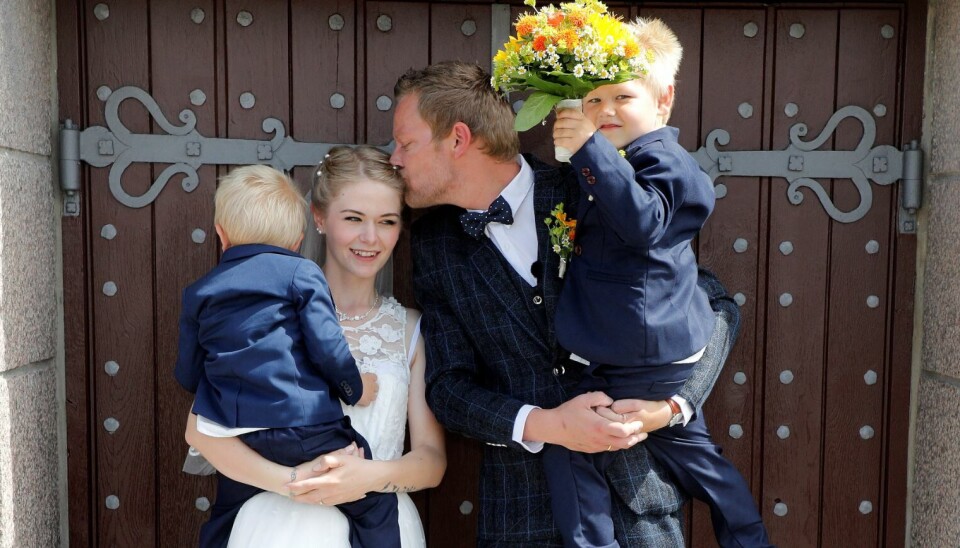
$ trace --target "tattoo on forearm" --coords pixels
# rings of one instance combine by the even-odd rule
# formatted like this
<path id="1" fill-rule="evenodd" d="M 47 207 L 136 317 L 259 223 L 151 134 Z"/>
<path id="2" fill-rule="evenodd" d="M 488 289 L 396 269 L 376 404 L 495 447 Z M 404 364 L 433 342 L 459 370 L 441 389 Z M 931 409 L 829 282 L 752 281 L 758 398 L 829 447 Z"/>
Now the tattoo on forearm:
<path id="1" fill-rule="evenodd" d="M 387 482 L 378 492 L 385 493 L 404 493 L 413 492 L 419 490 L 420 488 L 416 486 L 410 485 L 398 485 L 391 482 Z"/>

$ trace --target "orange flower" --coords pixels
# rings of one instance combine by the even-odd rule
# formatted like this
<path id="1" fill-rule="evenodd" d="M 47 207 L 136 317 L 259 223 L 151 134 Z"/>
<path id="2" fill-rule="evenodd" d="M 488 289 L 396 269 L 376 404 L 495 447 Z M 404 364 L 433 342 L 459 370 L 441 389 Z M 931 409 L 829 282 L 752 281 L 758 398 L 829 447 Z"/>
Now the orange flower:
<path id="1" fill-rule="evenodd" d="M 635 56 L 639 51 L 638 44 L 630 42 L 626 44 L 624 51 L 625 54 L 624 57 L 631 58 Z"/>
<path id="2" fill-rule="evenodd" d="M 534 38 L 532 45 L 532 48 L 536 51 L 540 52 L 545 51 L 547 38 L 543 35 L 539 35 Z"/>
<path id="3" fill-rule="evenodd" d="M 576 48 L 579 44 L 579 38 L 575 30 L 571 29 L 566 29 L 562 34 L 560 38 L 566 42 L 566 47 L 570 49 Z"/>
<path id="4" fill-rule="evenodd" d="M 564 219 L 561 219 L 564 225 L 571 228 L 575 228 L 577 223 L 576 219 L 572 219 L 568 221 Z"/>
<path id="5" fill-rule="evenodd" d="M 547 21 L 549 25 L 555 28 L 559 28 L 563 22 L 564 18 L 563 13 L 558 12 L 548 17 Z"/>
<path id="6" fill-rule="evenodd" d="M 516 24 L 517 37 L 522 37 L 532 33 L 536 25 L 536 17 L 529 15 L 527 15 L 520 18 Z"/>
<path id="7" fill-rule="evenodd" d="M 567 216 L 565 212 L 560 212 L 556 214 L 556 218 L 560 221 L 566 223 L 566 220 Z"/>
<path id="8" fill-rule="evenodd" d="M 585 25 L 586 21 L 586 17 L 584 13 L 578 11 L 574 11 L 567 15 L 567 19 L 572 25 L 576 27 L 581 28 Z"/>
<path id="9" fill-rule="evenodd" d="M 569 236 L 570 241 L 575 241 L 576 231 L 575 229 L 571 229 L 568 236 Z"/>

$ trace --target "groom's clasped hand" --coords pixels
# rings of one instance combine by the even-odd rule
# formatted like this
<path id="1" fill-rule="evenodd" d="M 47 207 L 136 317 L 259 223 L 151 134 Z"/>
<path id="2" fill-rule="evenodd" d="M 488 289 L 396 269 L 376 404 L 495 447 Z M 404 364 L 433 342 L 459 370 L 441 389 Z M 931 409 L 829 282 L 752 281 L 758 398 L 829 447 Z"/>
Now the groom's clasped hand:
<path id="1" fill-rule="evenodd" d="M 564 403 L 556 409 L 559 420 L 559 427 L 556 432 L 558 439 L 551 442 L 581 452 L 592 453 L 630 448 L 647 437 L 644 427 L 644 422 L 640 419 L 639 406 L 632 400 L 615 401 L 601 392 L 589 392 L 576 397 Z"/>

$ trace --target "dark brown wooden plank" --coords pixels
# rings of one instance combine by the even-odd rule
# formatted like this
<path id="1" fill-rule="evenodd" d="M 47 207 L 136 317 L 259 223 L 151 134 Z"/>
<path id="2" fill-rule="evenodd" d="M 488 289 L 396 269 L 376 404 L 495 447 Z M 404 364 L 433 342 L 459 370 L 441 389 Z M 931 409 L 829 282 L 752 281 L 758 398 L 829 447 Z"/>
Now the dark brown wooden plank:
<path id="1" fill-rule="evenodd" d="M 882 424 L 886 378 L 883 374 L 887 345 L 888 269 L 891 225 L 896 225 L 896 213 L 892 206 L 894 187 L 872 185 L 873 207 L 863 219 L 851 224 L 834 223 L 831 232 L 828 361 L 825 383 L 824 464 L 822 495 L 822 544 L 826 546 L 855 545 L 878 545 L 882 455 Z M 877 131 L 875 145 L 893 143 L 897 123 L 896 106 L 899 40 L 882 38 L 880 29 L 884 24 L 899 25 L 899 10 L 849 10 L 840 13 L 837 97 L 838 106 L 853 104 L 885 115 L 875 115 Z M 834 184 L 834 201 L 841 210 L 851 210 L 859 205 L 860 197 L 850 180 L 836 180 Z M 837 129 L 837 150 L 853 150 L 859 143 L 863 133 L 860 124 L 847 122 Z M 864 377 L 870 371 L 878 377 L 875 384 L 867 384 Z M 874 429 L 873 437 L 862 438 L 861 431 L 866 428 Z M 879 248 L 871 254 L 865 247 L 872 241 Z M 827 488 L 842 483 L 843 489 Z M 867 301 L 872 298 L 877 300 L 872 307 Z"/>
<path id="2" fill-rule="evenodd" d="M 336 0 L 319 3 L 311 0 L 293 0 L 291 4 L 290 35 L 290 79 L 291 107 L 290 131 L 295 140 L 307 142 L 352 143 L 358 142 L 356 117 L 358 109 L 356 55 L 357 25 L 357 4 L 352 0 Z M 300 188 L 306 192 L 312 180 L 313 168 L 297 168 L 292 172 Z M 337 93 L 342 97 L 342 104 L 334 98 Z"/>
<path id="3" fill-rule="evenodd" d="M 282 120 L 289 133 L 290 104 L 289 59 L 288 46 L 289 42 L 287 4 L 284 0 L 225 0 L 224 20 L 226 47 L 226 71 L 227 79 L 226 96 L 221 99 L 227 104 L 227 136 L 233 138 L 269 139 L 273 134 L 264 134 L 262 123 L 265 118 L 272 117 Z M 239 99 L 246 93 L 252 93 L 255 101 L 251 108 L 244 108 Z M 253 21 L 245 27 L 237 20 L 242 11 L 251 15 Z"/>
<path id="4" fill-rule="evenodd" d="M 90 323 L 88 301 L 89 267 L 86 237 L 88 222 L 88 170 L 82 169 L 81 211 L 79 217 L 61 217 L 63 269 L 64 348 L 67 437 L 67 473 L 69 545 L 77 547 L 94 546 L 95 530 L 93 518 L 95 510 L 90 432 L 90 414 L 89 327 Z M 61 123 L 68 118 L 81 127 L 85 126 L 85 102 L 83 92 L 83 36 L 80 15 L 83 8 L 77 0 L 58 0 L 56 6 L 57 22 L 57 81 L 59 116 Z"/>
<path id="5" fill-rule="evenodd" d="M 426 38 L 429 31 L 429 5 L 424 3 L 368 2 L 366 6 L 365 32 L 366 64 L 366 102 L 363 106 L 366 116 L 364 142 L 376 145 L 385 144 L 392 140 L 393 89 L 397 79 L 410 68 L 422 68 L 429 63 L 429 42 Z M 389 22 L 389 30 L 379 30 L 378 19 L 382 22 Z"/>
<path id="6" fill-rule="evenodd" d="M 768 334 L 766 351 L 763 507 L 774 542 L 783 546 L 817 546 L 819 531 L 823 388 L 825 364 L 827 266 L 830 220 L 812 192 L 806 191 L 801 205 L 793 205 L 787 200 L 786 181 L 774 178 L 771 187 L 769 256 Z M 809 125 L 808 139 L 818 135 L 834 109 L 837 12 L 830 10 L 782 10 L 777 13 L 772 146 L 777 150 L 787 147 L 790 127 L 799 122 Z M 784 113 L 787 102 L 797 104 L 799 111 L 794 118 Z M 803 25 L 802 38 L 791 37 L 792 25 Z M 785 505 L 786 514 L 781 516 L 771 512 L 779 502 Z M 786 255 L 779 249 L 782 242 L 790 242 L 794 250 Z M 782 439 L 776 433 L 781 426 L 789 428 L 789 437 Z M 790 294 L 793 302 L 786 307 L 781 302 Z M 783 382 L 781 374 L 792 374 L 791 382 Z M 831 183 L 823 181 L 829 194 Z"/>
<path id="7" fill-rule="evenodd" d="M 883 496 L 883 524 L 881 540 L 884 546 L 897 547 L 905 546 L 906 536 L 908 456 L 910 393 L 912 377 L 912 353 L 913 343 L 917 239 L 915 234 L 899 234 L 895 226 L 890 228 L 894 245 L 890 267 L 893 271 L 893 296 L 889 323 L 892 341 L 887 373 L 887 406 L 885 410 L 884 453 L 886 459 L 884 471 L 885 481 Z M 903 65 L 901 81 L 898 138 L 901 147 L 914 139 L 919 142 L 922 131 L 923 97 L 927 4 L 926 0 L 908 0 L 902 17 L 901 30 L 898 35 L 903 42 Z"/>
<path id="8" fill-rule="evenodd" d="M 216 185 L 215 167 L 207 166 L 199 170 L 200 186 L 191 193 L 184 192 L 178 185 L 180 178 L 175 177 L 154 203 L 154 274 L 156 281 L 156 350 L 157 436 L 158 544 L 164 546 L 188 546 L 196 544 L 200 525 L 209 517 L 209 512 L 198 509 L 197 500 L 204 496 L 211 505 L 215 497 L 213 477 L 202 478 L 185 474 L 181 470 L 187 447 L 183 437 L 185 421 L 193 397 L 174 380 L 173 371 L 177 351 L 180 298 L 184 287 L 214 266 L 217 255 L 217 241 L 213 226 L 213 195 Z M 174 0 L 150 5 L 151 64 L 152 92 L 163 112 L 172 120 L 181 110 L 191 109 L 197 117 L 197 131 L 206 136 L 216 136 L 215 10 L 213 1 Z M 189 95 L 195 90 L 202 92 L 207 98 L 201 105 L 193 105 Z M 203 230 L 207 238 L 200 244 L 194 242 L 192 234 L 195 229 Z M 205 15 L 199 24 L 190 19 L 193 9 L 202 9 Z M 167 166 L 157 163 L 153 168 L 155 176 Z"/>
<path id="9" fill-rule="evenodd" d="M 151 208 L 133 209 L 121 205 L 108 190 L 107 169 L 93 169 L 91 173 L 90 212 L 91 225 L 92 293 L 94 352 L 92 371 L 96 397 L 92 432 L 95 439 L 97 471 L 98 546 L 152 545 L 156 542 L 155 435 L 153 418 L 155 395 L 153 359 L 153 289 Z M 86 92 L 91 124 L 103 124 L 103 104 L 95 93 L 101 85 L 115 90 L 125 84 L 149 89 L 147 6 L 143 0 L 110 5 L 109 17 L 101 21 L 93 16 L 94 1 L 85 2 L 88 59 L 97 61 L 89 64 Z M 149 166 L 131 165 L 123 175 L 123 188 L 131 195 L 141 195 L 153 183 Z M 120 108 L 120 120 L 133 132 L 142 133 L 151 131 L 146 111 L 129 100 Z M 109 360 L 117 362 L 120 368 L 116 376 L 107 376 L 103 364 Z M 119 423 L 119 429 L 110 435 L 104 428 L 104 420 L 114 417 Z M 117 236 L 109 240 L 100 236 L 101 229 L 109 224 L 116 228 Z M 105 508 L 104 500 L 111 495 L 119 497 L 119 507 L 114 510 Z M 117 293 L 111 298 L 101 290 L 106 282 L 116 283 Z"/>
<path id="10" fill-rule="evenodd" d="M 724 455 L 733 462 L 749 482 L 760 462 L 760 454 L 754 454 L 755 440 L 761 437 L 760 424 L 754 417 L 755 396 L 762 390 L 762 367 L 757 346 L 762 324 L 758 324 L 762 283 L 757 277 L 759 264 L 764 259 L 765 229 L 760 223 L 760 212 L 767 204 L 762 200 L 763 190 L 759 178 L 721 177 L 716 182 L 724 187 L 727 194 L 717 200 L 715 210 L 699 237 L 699 262 L 715 271 L 733 296 L 739 293 L 742 299 L 740 336 L 703 411 L 715 441 L 724 448 Z M 733 10 L 718 9 L 703 11 L 702 75 L 700 111 L 702 119 L 698 128 L 701 144 L 713 129 L 723 129 L 731 133 L 731 142 L 726 148 L 733 150 L 759 150 L 763 148 L 764 53 L 766 33 L 763 10 Z M 707 508 L 699 503 L 694 506 L 694 525 L 691 536 L 693 546 L 716 546 Z M 754 113 L 746 119 L 738 113 L 740 104 L 750 105 Z M 752 22 L 757 25 L 758 33 L 751 37 L 744 34 L 744 26 Z M 744 252 L 736 252 L 734 245 L 739 238 L 747 242 Z M 731 437 L 731 428 L 738 425 L 743 433 L 741 438 Z M 738 373 L 745 377 L 743 385 L 733 382 Z M 731 78 L 730 65 L 738 66 L 735 78 Z M 677 92 L 681 101 L 684 90 L 691 91 L 688 86 Z M 756 481 L 753 485 L 755 494 L 760 491 Z M 689 37 L 694 29 L 685 29 Z M 685 57 L 689 58 L 689 49 L 685 48 Z"/>
<path id="11" fill-rule="evenodd" d="M 430 63 L 454 59 L 479 64 L 489 71 L 492 57 L 491 48 L 491 9 L 489 5 L 460 4 L 446 4 L 432 3 L 430 9 Z"/>

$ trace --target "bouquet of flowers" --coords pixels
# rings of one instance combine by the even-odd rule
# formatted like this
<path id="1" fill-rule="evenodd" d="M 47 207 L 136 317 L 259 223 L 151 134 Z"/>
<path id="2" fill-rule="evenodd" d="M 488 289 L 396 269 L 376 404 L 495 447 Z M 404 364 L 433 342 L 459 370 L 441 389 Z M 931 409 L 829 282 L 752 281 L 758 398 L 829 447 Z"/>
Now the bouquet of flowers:
<path id="1" fill-rule="evenodd" d="M 642 51 L 627 25 L 616 16 L 608 14 L 606 6 L 598 0 L 580 0 L 536 10 L 534 0 L 525 0 L 525 4 L 535 8 L 535 13 L 521 15 L 515 23 L 516 34 L 495 54 L 492 86 L 504 92 L 535 89 L 516 116 L 515 130 L 524 131 L 541 122 L 562 99 L 580 99 L 600 85 L 620 83 L 645 75 L 649 52 Z"/>

